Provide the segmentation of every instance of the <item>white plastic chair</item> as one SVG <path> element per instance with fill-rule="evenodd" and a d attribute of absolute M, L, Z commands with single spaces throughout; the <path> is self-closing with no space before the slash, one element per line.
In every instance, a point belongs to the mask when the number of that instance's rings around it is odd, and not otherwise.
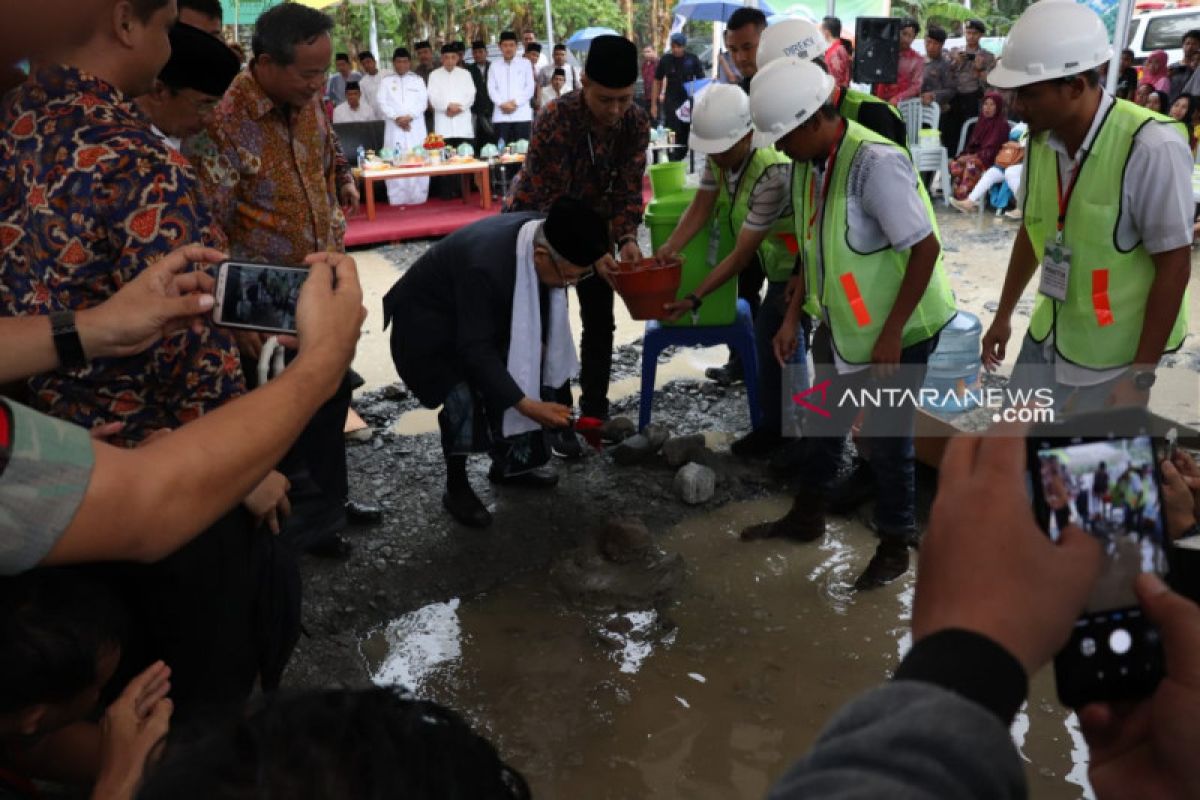
<path fill-rule="evenodd" d="M 951 186 L 948 152 L 937 137 L 921 137 L 921 129 L 930 129 L 935 132 L 939 131 L 940 109 L 936 102 L 926 105 L 916 98 L 900 102 L 898 108 L 905 121 L 909 149 L 912 156 L 913 163 L 918 173 L 933 172 L 934 176 L 931 186 L 936 183 L 942 194 L 944 204 L 949 205 Z"/>

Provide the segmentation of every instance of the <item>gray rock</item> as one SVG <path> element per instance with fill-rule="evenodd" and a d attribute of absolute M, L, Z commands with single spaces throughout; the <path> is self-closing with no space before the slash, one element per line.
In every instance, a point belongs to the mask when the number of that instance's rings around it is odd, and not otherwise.
<path fill-rule="evenodd" d="M 601 435 L 604 440 L 619 443 L 637 434 L 636 424 L 630 419 L 626 417 L 613 417 L 604 423 L 601 429 Z"/>
<path fill-rule="evenodd" d="M 663 446 L 670 436 L 669 430 L 664 426 L 652 423 L 644 428 L 641 433 L 649 442 L 652 452 L 657 452 Z"/>
<path fill-rule="evenodd" d="M 662 448 L 662 452 L 668 465 L 674 468 L 678 468 L 691 461 L 698 461 L 702 451 L 706 449 L 705 444 L 705 438 L 703 434 L 694 434 L 689 436 L 673 437 L 665 442 Z"/>
<path fill-rule="evenodd" d="M 641 434 L 637 434 L 625 440 L 612 450 L 613 459 L 618 465 L 628 466 L 640 463 L 650 457 L 655 451 L 647 437 Z"/>
<path fill-rule="evenodd" d="M 653 547 L 653 541 L 649 531 L 643 522 L 635 518 L 615 518 L 607 522 L 595 535 L 595 542 L 600 554 L 608 561 L 621 564 L 627 564 L 645 559 Z"/>
<path fill-rule="evenodd" d="M 382 394 L 384 398 L 395 401 L 406 399 L 410 395 L 406 388 L 402 383 L 397 382 L 384 387 Z"/>
<path fill-rule="evenodd" d="M 712 498 L 715 493 L 715 483 L 716 477 L 714 471 L 709 467 L 694 463 L 689 463 L 682 467 L 675 476 L 674 485 L 676 494 L 686 503 L 692 505 L 702 504 Z"/>

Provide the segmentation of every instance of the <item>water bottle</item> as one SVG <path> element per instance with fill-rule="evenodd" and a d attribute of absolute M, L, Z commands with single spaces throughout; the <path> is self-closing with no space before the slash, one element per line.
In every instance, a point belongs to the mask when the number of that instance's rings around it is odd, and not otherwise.
<path fill-rule="evenodd" d="M 505 146 L 505 141 L 502 137 L 498 139 L 497 148 L 499 153 L 503 153 Z"/>
<path fill-rule="evenodd" d="M 959 311 L 955 318 L 942 330 L 937 348 L 929 358 L 924 388 L 937 390 L 936 398 L 922 397 L 922 406 L 943 413 L 961 413 L 976 407 L 980 404 L 981 342 L 982 326 L 980 320 L 969 312 Z"/>
<path fill-rule="evenodd" d="M 364 166 L 366 158 L 366 152 L 364 147 L 361 144 L 357 149 L 357 165 L 361 171 Z"/>
<path fill-rule="evenodd" d="M 795 401 L 794 397 L 808 389 L 810 384 L 807 355 L 807 333 L 804 325 L 798 325 L 796 334 L 797 338 L 795 347 L 782 368 L 781 381 L 781 434 L 785 437 L 799 437 L 802 431 L 803 407 Z"/>

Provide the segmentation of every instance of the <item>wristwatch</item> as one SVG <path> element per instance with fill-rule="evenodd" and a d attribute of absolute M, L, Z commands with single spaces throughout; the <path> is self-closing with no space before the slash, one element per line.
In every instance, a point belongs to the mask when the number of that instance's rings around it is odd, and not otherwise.
<path fill-rule="evenodd" d="M 1141 391 L 1148 392 L 1154 385 L 1156 381 L 1156 373 L 1152 370 L 1132 370 L 1131 375 L 1132 381 L 1135 387 Z"/>
<path fill-rule="evenodd" d="M 684 299 L 689 300 L 692 304 L 692 311 L 694 312 L 699 310 L 702 304 L 702 300 L 694 293 L 688 293 Z"/>
<path fill-rule="evenodd" d="M 75 325 L 75 312 L 71 310 L 50 312 L 51 331 L 53 343 L 58 356 L 61 368 L 69 370 L 76 370 L 85 368 L 88 363 L 81 340 Z"/>

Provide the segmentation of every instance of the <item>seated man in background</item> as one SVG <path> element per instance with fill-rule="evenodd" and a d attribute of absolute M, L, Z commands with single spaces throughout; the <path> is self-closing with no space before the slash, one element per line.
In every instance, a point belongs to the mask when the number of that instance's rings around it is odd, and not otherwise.
<path fill-rule="evenodd" d="M 378 113 L 373 106 L 365 100 L 359 81 L 351 81 L 346 84 L 345 90 L 346 100 L 335 108 L 333 114 L 333 120 L 334 124 L 357 122 L 370 122 L 379 119 Z"/>
<path fill-rule="evenodd" d="M 214 108 L 239 72 L 241 65 L 236 55 L 224 43 L 203 31 L 183 23 L 177 23 L 170 31 L 171 55 L 150 92 L 137 98 L 135 102 L 151 121 L 155 130 L 174 150 L 180 150 L 181 142 L 203 131 L 209 122 Z"/>
<path fill-rule="evenodd" d="M 543 428 L 563 429 L 570 423 L 570 407 L 540 400 L 544 387 L 561 387 L 579 368 L 567 314 L 566 288 L 592 275 L 592 265 L 609 251 L 607 227 L 590 206 L 574 199 L 560 199 L 546 216 L 538 212 L 516 212 L 482 220 L 435 243 L 405 274 L 384 297 L 384 327 L 394 321 L 391 339 L 392 357 L 401 378 L 427 409 L 442 406 L 439 418 L 448 480 L 442 503 L 457 520 L 472 527 L 487 527 L 492 517 L 466 480 L 467 454 L 491 450 L 493 462 L 488 478 L 493 482 L 552 488 L 558 476 L 544 467 L 551 455 Z"/>

